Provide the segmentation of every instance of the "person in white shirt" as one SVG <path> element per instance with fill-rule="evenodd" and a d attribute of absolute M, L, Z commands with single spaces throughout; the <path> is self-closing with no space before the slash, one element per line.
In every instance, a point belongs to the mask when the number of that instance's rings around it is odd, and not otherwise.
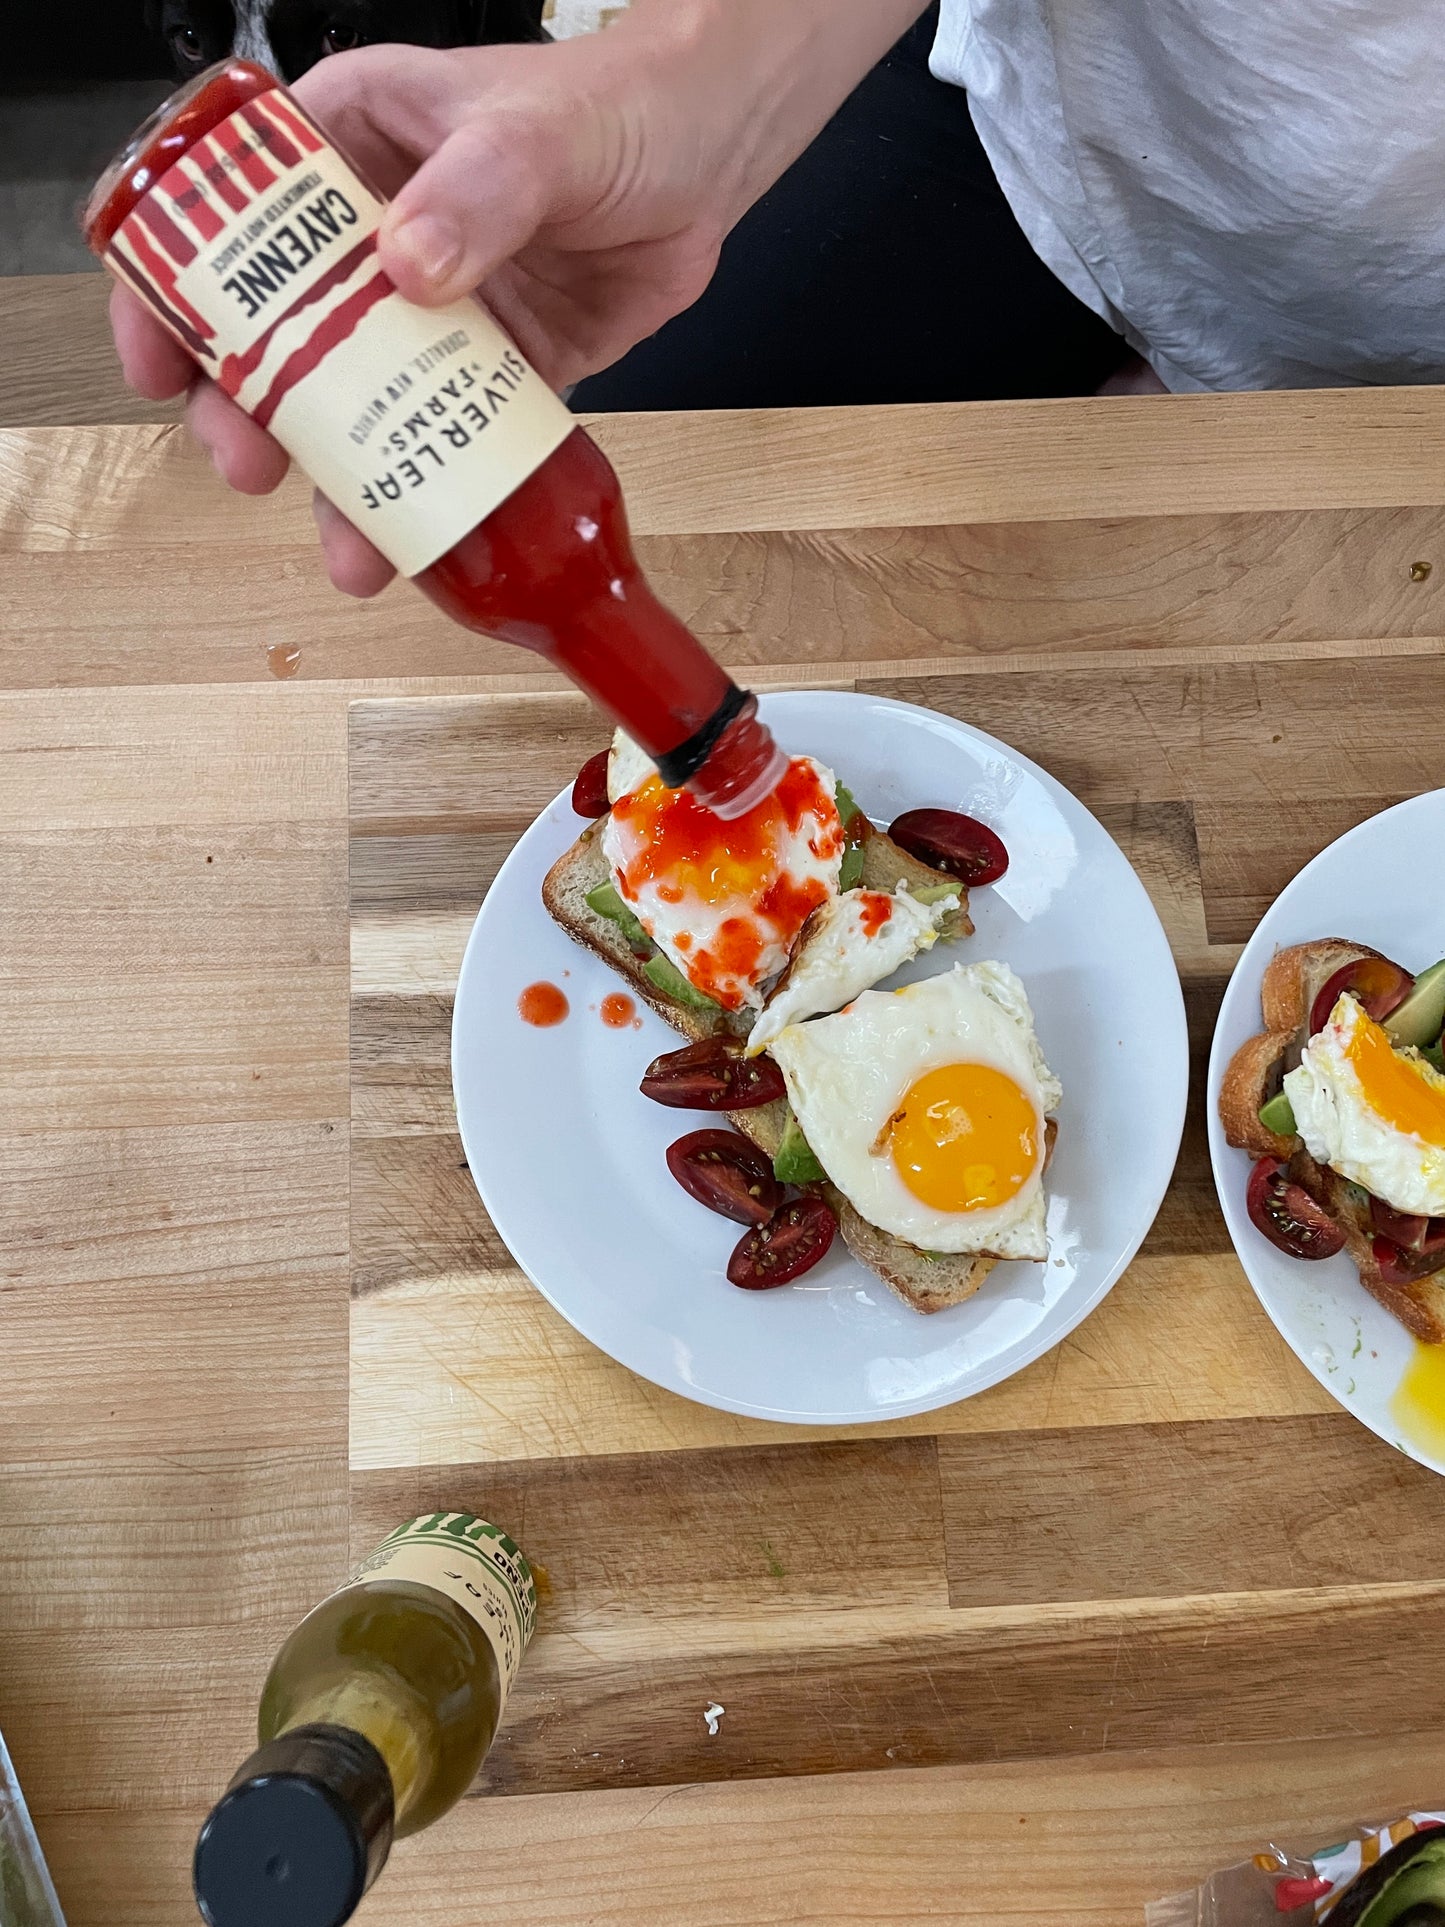
<path fill-rule="evenodd" d="M 1436 78 L 1445 0 L 945 0 L 926 10 L 919 0 L 638 0 L 605 32 L 544 47 L 376 48 L 333 57 L 302 76 L 297 93 L 393 200 L 379 256 L 405 294 L 435 304 L 476 289 L 542 372 L 582 407 L 738 406 L 964 399 L 1142 384 L 1189 390 L 1445 379 L 1445 127 Z M 190 390 L 189 419 L 225 477 L 250 492 L 274 488 L 286 466 L 281 450 L 208 383 L 131 297 L 114 295 L 116 341 L 132 383 L 152 397 Z M 337 586 L 373 594 L 390 571 L 358 533 L 320 502 L 323 541 Z"/>

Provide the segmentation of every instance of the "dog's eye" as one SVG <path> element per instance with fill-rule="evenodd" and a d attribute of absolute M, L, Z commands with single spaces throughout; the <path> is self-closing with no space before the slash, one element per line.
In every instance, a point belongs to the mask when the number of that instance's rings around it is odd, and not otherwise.
<path fill-rule="evenodd" d="M 321 43 L 324 54 L 332 54 L 354 49 L 362 44 L 362 37 L 356 29 L 348 25 L 332 24 L 323 31 Z"/>
<path fill-rule="evenodd" d="M 204 49 L 199 35 L 193 27 L 184 25 L 172 29 L 169 39 L 173 54 L 182 65 L 200 65 L 204 59 Z"/>

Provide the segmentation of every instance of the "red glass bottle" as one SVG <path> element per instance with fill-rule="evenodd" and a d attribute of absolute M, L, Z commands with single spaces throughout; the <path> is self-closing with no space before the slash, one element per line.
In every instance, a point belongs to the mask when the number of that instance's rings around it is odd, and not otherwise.
<path fill-rule="evenodd" d="M 788 766 L 746 694 L 652 593 L 635 560 L 619 485 L 610 463 L 476 302 L 430 311 L 405 302 L 374 260 L 382 205 L 286 89 L 265 69 L 239 59 L 217 66 L 172 96 L 150 117 L 99 181 L 83 216 L 87 242 L 119 280 L 139 295 L 207 373 L 283 443 L 304 470 L 436 604 L 460 624 L 533 650 L 558 666 L 647 750 L 671 787 L 689 786 L 723 817 L 739 816 L 769 793 Z"/>

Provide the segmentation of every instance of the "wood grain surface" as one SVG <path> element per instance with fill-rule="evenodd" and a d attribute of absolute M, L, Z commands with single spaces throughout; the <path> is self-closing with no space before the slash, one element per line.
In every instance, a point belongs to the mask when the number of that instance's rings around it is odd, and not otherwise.
<path fill-rule="evenodd" d="M 1354 1817 L 1441 1798 L 1442 1487 L 1346 1419 L 1283 1348 L 1244 1285 L 1213 1200 L 1197 1107 L 1162 1214 L 1129 1275 L 1070 1342 L 1007 1385 L 925 1423 L 817 1439 L 692 1407 L 633 1379 L 571 1334 L 509 1263 L 460 1167 L 445 1067 L 450 997 L 470 918 L 512 840 L 600 738 L 584 707 L 531 660 L 454 631 L 404 588 L 358 608 L 323 582 L 299 484 L 260 504 L 228 498 L 181 434 L 161 424 L 0 432 L 0 1303 L 8 1395 L 0 1405 L 0 1711 L 74 1927 L 165 1927 L 191 1919 L 185 1873 L 196 1822 L 244 1752 L 264 1665 L 290 1623 L 396 1518 L 437 1502 L 477 1506 L 516 1530 L 548 1574 L 541 1631 L 478 1793 L 425 1842 L 404 1844 L 362 1918 L 440 1926 L 472 1919 L 481 1865 L 506 1907 L 540 1922 L 1112 1922 L 1271 1837 L 1318 1845 Z M 1354 820 L 1441 779 L 1445 398 L 1420 391 L 605 422 L 661 588 L 755 683 L 877 688 L 965 716 L 1043 762 L 1096 810 L 1139 867 L 1176 949 L 1201 1058 L 1224 979 L 1261 908 L 1300 863 Z"/>

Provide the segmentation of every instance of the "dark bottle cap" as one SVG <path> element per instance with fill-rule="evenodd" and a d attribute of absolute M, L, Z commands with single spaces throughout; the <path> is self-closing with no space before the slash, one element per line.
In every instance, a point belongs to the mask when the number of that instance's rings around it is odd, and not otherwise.
<path fill-rule="evenodd" d="M 386 1861 L 393 1834 L 394 1802 L 391 1779 L 383 1757 L 368 1739 L 347 1727 L 317 1724 L 294 1728 L 258 1749 L 238 1772 L 200 1830 L 193 1863 L 194 1892 L 203 1918 L 213 1927 L 339 1927 L 348 1920 Z"/>

